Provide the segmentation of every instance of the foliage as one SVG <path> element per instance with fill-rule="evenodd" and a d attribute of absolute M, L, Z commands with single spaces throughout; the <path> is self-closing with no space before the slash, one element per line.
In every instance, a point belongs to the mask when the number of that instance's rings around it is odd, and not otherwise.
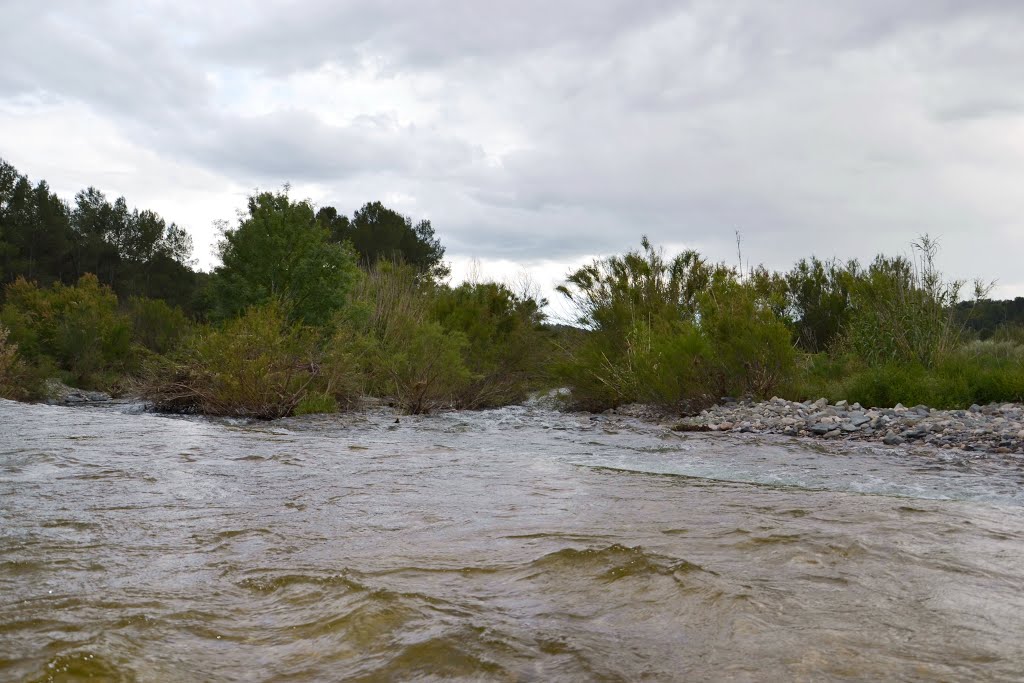
<path fill-rule="evenodd" d="M 1008 302 L 985 299 L 986 287 L 976 285 L 973 301 L 960 301 L 963 282 L 945 280 L 935 265 L 937 242 L 923 236 L 908 257 L 879 256 L 869 265 L 810 257 L 783 274 L 760 266 L 741 273 L 688 250 L 669 259 L 644 237 L 638 250 L 596 261 L 571 273 L 559 291 L 575 307 L 577 327 L 545 325 L 537 295 L 486 281 L 447 287 L 444 251 L 429 220 L 415 221 L 375 201 L 364 205 L 350 217 L 289 198 L 286 191 L 254 194 L 235 228 L 223 228 L 220 266 L 213 275 L 193 270 L 191 238 L 183 228 L 89 186 L 68 203 L 0 159 L 0 393 L 27 398 L 50 376 L 85 388 L 116 389 L 147 364 L 157 394 L 181 409 L 260 416 L 338 409 L 360 392 L 387 397 L 412 413 L 449 406 L 475 408 L 518 402 L 547 379 L 570 385 L 578 406 L 598 409 L 638 400 L 692 409 L 724 395 L 826 396 L 882 405 L 898 402 L 948 406 L 1021 399 L 1024 296 Z M 196 325 L 214 319 L 219 327 Z"/>
<path fill-rule="evenodd" d="M 925 236 L 913 244 L 914 258 L 878 256 L 864 275 L 853 281 L 851 295 L 851 315 L 847 331 L 847 341 L 852 353 L 870 365 L 899 364 L 916 364 L 929 369 L 961 345 L 963 338 L 963 323 L 958 319 L 957 310 L 964 281 L 944 281 L 935 264 L 938 243 Z M 986 289 L 979 283 L 975 284 L 975 299 L 981 299 Z"/>
<path fill-rule="evenodd" d="M 191 322 L 181 308 L 169 306 L 164 300 L 149 299 L 142 297 L 132 297 L 128 303 L 128 313 L 132 323 L 135 341 L 154 353 L 167 354 L 174 350 L 179 342 L 190 330 Z"/>
<path fill-rule="evenodd" d="M 415 414 L 453 405 L 470 380 L 470 374 L 461 357 L 467 341 L 462 334 L 448 331 L 428 316 L 435 287 L 430 283 L 422 281 L 413 267 L 380 262 L 370 269 L 354 292 L 352 309 L 342 322 L 334 341 L 335 347 L 356 349 L 357 362 L 366 393 L 387 397 L 407 412 Z"/>
<path fill-rule="evenodd" d="M 641 250 L 597 261 L 570 274 L 560 291 L 578 309 L 578 322 L 590 331 L 574 346 L 567 349 L 557 371 L 573 390 L 573 400 L 582 407 L 599 408 L 637 401 L 694 407 L 726 393 L 764 395 L 789 380 L 794 366 L 788 330 L 775 311 L 778 298 L 761 282 L 742 282 L 734 271 L 722 265 L 710 265 L 697 253 L 689 250 L 668 260 L 644 238 Z"/>
<path fill-rule="evenodd" d="M 820 354 L 809 359 L 794 393 L 795 398 L 806 399 L 824 396 L 832 400 L 844 399 L 859 402 L 863 405 L 885 407 L 901 403 L 907 406 L 921 404 L 943 409 L 964 408 L 974 403 L 1015 402 L 1024 401 L 1024 346 L 1009 342 L 986 341 L 967 344 L 946 355 L 929 369 L 918 363 L 888 363 L 872 366 L 852 356 L 837 357 Z"/>
<path fill-rule="evenodd" d="M 990 339 L 995 342 L 1011 342 L 1011 343 L 1024 346 L 1024 323 L 1019 324 L 1002 324 L 995 329 Z"/>
<path fill-rule="evenodd" d="M 858 263 L 852 260 L 844 265 L 835 260 L 823 262 L 813 256 L 809 259 L 802 259 L 784 276 L 789 314 L 792 321 L 794 341 L 799 348 L 810 353 L 816 353 L 828 350 L 844 333 L 849 321 L 851 289 L 860 272 Z"/>
<path fill-rule="evenodd" d="M 706 293 L 702 296 L 698 328 L 712 351 L 706 367 L 708 388 L 717 395 L 766 397 L 791 381 L 795 368 L 795 355 L 788 328 L 753 286 L 739 281 L 730 274 L 720 270 Z"/>
<path fill-rule="evenodd" d="M 345 303 L 347 294 L 356 276 L 355 258 L 348 247 L 328 242 L 328 231 L 315 220 L 312 206 L 307 201 L 292 201 L 285 192 L 263 192 L 248 199 L 248 214 L 241 217 L 237 229 L 224 228 L 219 250 L 222 264 L 215 272 L 212 291 L 220 318 L 230 318 L 251 307 L 279 301 L 289 320 L 324 326 Z"/>
<path fill-rule="evenodd" d="M 331 239 L 337 243 L 349 242 L 358 253 L 360 263 L 369 268 L 380 261 L 410 264 L 419 273 L 438 280 L 448 276 L 451 271 L 443 261 L 445 250 L 440 243 L 429 220 L 422 220 L 414 225 L 410 218 L 386 207 L 380 201 L 366 204 L 354 214 L 351 220 L 332 207 L 323 207 L 317 214 L 317 221 L 330 231 Z"/>
<path fill-rule="evenodd" d="M 48 361 L 67 374 L 68 379 L 78 387 L 110 389 L 118 377 L 128 374 L 133 370 L 132 332 L 129 320 L 119 311 L 117 297 L 109 287 L 100 284 L 96 276 L 87 273 L 74 286 L 65 286 L 58 282 L 49 289 L 43 289 L 32 283 L 20 278 L 6 288 L 6 299 L 0 317 L 9 329 L 12 341 L 18 344 L 22 355 L 29 362 L 44 364 Z"/>
<path fill-rule="evenodd" d="M 565 283 L 557 288 L 576 310 L 576 322 L 587 329 L 609 332 L 622 331 L 632 327 L 638 320 L 671 319 L 693 320 L 696 316 L 699 295 L 706 290 L 716 269 L 710 265 L 695 251 L 685 251 L 669 261 L 644 237 L 641 242 L 643 252 L 633 251 L 621 256 L 615 255 L 582 267 L 569 275 Z"/>
<path fill-rule="evenodd" d="M 190 261 L 192 242 L 187 232 L 175 224 L 168 224 L 155 212 L 130 208 L 123 196 L 111 202 L 99 190 L 91 187 L 78 193 L 72 207 L 57 197 L 43 180 L 34 186 L 10 164 L 0 160 L 0 282 L 9 283 L 20 277 L 47 286 L 55 282 L 73 283 L 86 273 L 93 273 L 122 296 L 133 295 L 161 298 L 183 306 L 190 305 L 196 280 Z"/>
<path fill-rule="evenodd" d="M 1014 334 L 1013 330 L 1024 330 L 1024 297 L 1017 297 L 1013 300 L 997 301 L 983 298 L 974 302 L 960 302 L 957 310 L 959 319 L 964 325 L 966 329 L 982 340 L 989 339 L 1001 334 Z"/>
<path fill-rule="evenodd" d="M 283 304 L 271 302 L 263 306 L 250 308 L 240 317 L 227 322 L 222 328 L 203 328 L 192 337 L 178 354 L 166 359 L 158 359 L 150 369 L 143 393 L 159 410 L 269 419 L 291 415 L 308 399 L 304 406 L 306 410 L 327 396 L 347 395 L 344 359 L 341 354 L 331 355 L 323 350 L 319 332 L 313 328 L 288 321 Z"/>
<path fill-rule="evenodd" d="M 685 401 L 706 402 L 710 397 L 706 383 L 706 369 L 711 353 L 710 347 L 694 326 L 690 323 L 657 321 L 654 325 L 639 319 L 624 335 L 619 343 L 610 335 L 598 332 L 589 332 L 576 339 L 576 343 L 564 348 L 564 358 L 555 365 L 555 372 L 573 390 L 572 399 L 577 408 L 599 410 L 625 403 L 639 402 L 669 405 Z"/>
<path fill-rule="evenodd" d="M 9 333 L 4 326 L 0 324 L 0 398 L 19 399 L 25 398 L 31 393 L 26 384 L 26 369 L 18 354 L 17 345 L 8 341 Z"/>
<path fill-rule="evenodd" d="M 542 325 L 544 317 L 540 310 L 543 302 L 528 293 L 516 294 L 506 285 L 491 282 L 463 284 L 453 289 L 437 288 L 431 314 L 445 330 L 462 335 L 466 341 L 462 357 L 473 378 L 455 398 L 456 405 L 463 408 L 482 408 L 522 401 L 541 375 L 551 348 L 549 337 Z"/>

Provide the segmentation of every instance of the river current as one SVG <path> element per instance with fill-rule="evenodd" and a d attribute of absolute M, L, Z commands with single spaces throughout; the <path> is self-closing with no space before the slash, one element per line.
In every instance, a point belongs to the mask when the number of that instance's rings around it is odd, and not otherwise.
<path fill-rule="evenodd" d="M 559 413 L 538 406 L 400 418 L 388 413 L 306 417 L 261 423 L 131 414 L 129 408 L 62 408 L 0 401 L 0 680 L 227 681 L 381 681 L 402 680 L 541 681 L 1024 680 L 1024 465 L 1019 459 L 744 435 L 683 434 L 628 418 Z"/>

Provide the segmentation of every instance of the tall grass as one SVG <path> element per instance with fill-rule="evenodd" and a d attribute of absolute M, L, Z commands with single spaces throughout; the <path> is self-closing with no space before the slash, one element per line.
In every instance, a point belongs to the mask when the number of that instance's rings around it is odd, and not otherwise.
<path fill-rule="evenodd" d="M 935 260 L 938 248 L 937 242 L 926 235 L 912 244 L 912 258 L 878 256 L 866 272 L 853 280 L 851 298 L 852 314 L 846 332 L 846 341 L 852 353 L 870 365 L 908 364 L 932 368 L 961 346 L 964 340 L 964 318 L 956 313 L 965 282 L 958 280 L 946 281 L 937 267 Z M 983 297 L 987 289 L 981 282 L 975 282 L 974 300 Z"/>
<path fill-rule="evenodd" d="M 589 331 L 575 345 L 566 348 L 558 373 L 572 389 L 574 402 L 580 407 L 598 409 L 636 401 L 695 408 L 725 395 L 767 395 L 791 379 L 794 357 L 788 329 L 776 313 L 771 300 L 751 282 L 744 282 L 732 268 L 709 263 L 692 250 L 668 259 L 644 237 L 640 250 L 599 260 L 570 274 L 560 291 L 576 309 L 578 323 Z"/>
<path fill-rule="evenodd" d="M 333 342 L 334 347 L 358 349 L 357 370 L 365 393 L 386 398 L 407 412 L 416 414 L 454 405 L 456 397 L 470 381 L 470 374 L 461 357 L 467 341 L 463 335 L 445 329 L 430 317 L 431 302 L 434 295 L 434 284 L 424 281 L 412 267 L 378 261 L 355 288 L 349 310 L 341 321 Z"/>

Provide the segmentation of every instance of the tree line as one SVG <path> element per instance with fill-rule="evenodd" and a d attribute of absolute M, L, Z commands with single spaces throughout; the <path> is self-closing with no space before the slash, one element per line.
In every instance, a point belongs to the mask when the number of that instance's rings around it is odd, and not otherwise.
<path fill-rule="evenodd" d="M 493 281 L 449 286 L 443 248 L 428 220 L 415 221 L 375 201 L 349 215 L 290 197 L 287 190 L 253 193 L 234 225 L 222 223 L 215 268 L 209 274 L 194 270 L 187 233 L 149 211 L 130 210 L 122 197 L 111 203 L 93 187 L 77 194 L 73 205 L 64 204 L 42 183 L 35 187 L 5 164 L 5 182 L 0 192 L 0 247 L 4 256 L 0 311 L 0 396 L 30 398 L 46 396 L 50 378 L 83 388 L 144 394 L 158 409 L 267 418 L 345 407 L 370 394 L 415 413 L 443 406 L 476 408 L 522 400 L 542 375 L 549 331 L 543 326 L 542 301 Z"/>
<path fill-rule="evenodd" d="M 236 312 L 247 301 L 242 297 L 233 308 L 211 294 L 211 276 L 194 268 L 192 238 L 185 229 L 150 210 L 131 208 L 123 196 L 112 200 L 94 186 L 77 192 L 70 203 L 58 197 L 44 180 L 34 184 L 9 163 L 0 158 L 0 288 L 21 278 L 45 287 L 58 283 L 72 285 L 89 272 L 123 299 L 142 297 L 162 300 L 200 320 Z M 315 211 L 308 203 L 299 207 L 309 228 L 324 232 L 328 243 L 352 249 L 358 263 L 367 268 L 381 260 L 400 260 L 437 279 L 448 275 L 443 248 L 428 219 L 416 222 L 379 202 L 369 202 L 349 216 L 328 205 Z M 250 212 L 273 200 L 275 194 L 263 192 L 250 198 Z M 231 251 L 229 236 L 220 245 L 222 257 Z"/>
<path fill-rule="evenodd" d="M 130 209 L 124 197 L 111 202 L 94 187 L 81 191 L 70 205 L 0 161 L 0 397 L 44 397 L 51 377 L 78 387 L 144 395 L 159 410 L 268 418 L 345 409 L 373 397 L 414 413 L 444 407 L 477 408 L 520 402 L 533 390 L 568 388 L 570 406 L 596 410 L 633 402 L 656 403 L 674 410 L 697 410 L 726 396 L 848 399 L 867 405 L 926 404 L 936 407 L 965 407 L 974 402 L 1024 401 L 1024 300 L 989 301 L 986 287 L 945 279 L 936 266 L 937 242 L 920 237 L 908 257 L 880 255 L 867 264 L 809 257 L 780 273 L 759 266 L 745 272 L 690 251 L 668 256 L 644 238 L 639 249 L 601 259 L 568 273 L 559 292 L 577 311 L 573 326 L 549 325 L 536 292 L 495 282 L 448 283 L 443 247 L 428 220 L 415 221 L 375 201 L 348 215 L 289 196 L 288 190 L 253 193 L 234 224 L 222 223 L 215 268 L 207 274 L 194 269 L 188 232 L 150 211 Z"/>

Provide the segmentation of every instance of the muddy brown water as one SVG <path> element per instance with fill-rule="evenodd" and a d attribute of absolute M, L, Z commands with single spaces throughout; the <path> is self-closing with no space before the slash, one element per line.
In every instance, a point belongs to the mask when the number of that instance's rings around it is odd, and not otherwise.
<path fill-rule="evenodd" d="M 116 407 L 73 409 L 0 402 L 0 680 L 228 681 L 413 680 L 521 681 L 1024 680 L 1024 470 L 1018 459 L 716 434 L 681 434 L 626 418 L 564 414 L 533 406 L 400 419 L 386 413 L 292 419 L 258 424 L 128 413 Z"/>

